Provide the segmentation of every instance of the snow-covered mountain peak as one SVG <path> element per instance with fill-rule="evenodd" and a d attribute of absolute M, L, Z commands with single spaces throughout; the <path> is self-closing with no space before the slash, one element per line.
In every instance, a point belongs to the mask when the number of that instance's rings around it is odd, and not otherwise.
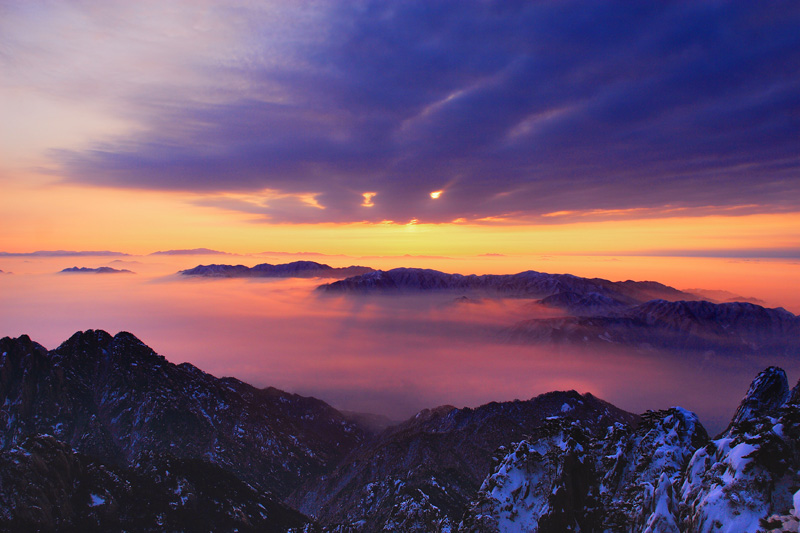
<path fill-rule="evenodd" d="M 771 366 L 759 373 L 753 381 L 737 410 L 726 433 L 730 433 L 732 428 L 757 417 L 771 413 L 787 403 L 790 397 L 790 392 L 787 377 L 785 371 L 778 367 Z"/>

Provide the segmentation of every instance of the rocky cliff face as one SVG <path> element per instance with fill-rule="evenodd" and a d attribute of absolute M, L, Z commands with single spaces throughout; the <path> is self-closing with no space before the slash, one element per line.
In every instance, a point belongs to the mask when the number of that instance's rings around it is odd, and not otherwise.
<path fill-rule="evenodd" d="M 620 422 L 609 426 L 604 436 L 591 435 L 582 424 L 562 421 L 544 427 L 527 439 L 513 445 L 494 471 L 483 483 L 478 495 L 458 527 L 460 531 L 486 532 L 513 531 L 643 531 L 649 528 L 662 531 L 675 520 L 666 510 L 675 508 L 673 484 L 677 482 L 694 448 L 705 443 L 707 436 L 694 415 L 678 408 L 666 411 L 646 413 L 637 428 Z"/>
<path fill-rule="evenodd" d="M 800 407 L 791 400 L 783 370 L 770 368 L 759 374 L 742 402 L 730 427 L 719 437 L 710 441 L 695 415 L 680 408 L 646 413 L 637 427 L 615 424 L 601 439 L 590 436 L 580 424 L 559 422 L 513 445 L 485 481 L 457 529 L 470 532 L 531 531 L 640 531 L 655 533 L 797 531 L 800 494 Z"/>
<path fill-rule="evenodd" d="M 588 434 L 602 434 L 607 426 L 618 423 L 633 424 L 638 418 L 588 394 L 584 395 L 571 391 L 548 393 L 526 401 L 487 404 L 475 409 L 458 409 L 447 406 L 421 412 L 417 416 L 365 443 L 344 460 L 334 472 L 322 479 L 306 484 L 290 500 L 299 510 L 314 516 L 331 527 L 344 526 L 349 531 L 445 531 L 455 526 L 491 468 L 491 461 L 498 448 L 521 438 L 543 425 L 561 421 L 579 422 Z"/>
<path fill-rule="evenodd" d="M 784 370 L 771 367 L 762 372 L 754 381 L 738 409 L 730 426 L 722 435 L 696 451 L 685 471 L 679 494 L 683 505 L 680 514 L 684 527 L 691 531 L 707 531 L 746 532 L 786 530 L 796 531 L 800 499 L 800 407 L 795 400 L 800 389 L 800 383 L 790 395 Z"/>

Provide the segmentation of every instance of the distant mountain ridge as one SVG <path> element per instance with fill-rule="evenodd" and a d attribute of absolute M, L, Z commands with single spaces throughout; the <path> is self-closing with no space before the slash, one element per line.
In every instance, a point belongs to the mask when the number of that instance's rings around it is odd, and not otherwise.
<path fill-rule="evenodd" d="M 620 308 L 616 314 L 525 320 L 510 327 L 502 334 L 505 341 L 527 343 L 563 343 L 589 345 L 596 344 L 610 344 L 695 351 L 713 350 L 731 354 L 800 355 L 800 318 L 782 308 L 770 309 L 746 302 L 715 304 L 705 301 L 677 301 L 653 300 L 632 308 Z"/>
<path fill-rule="evenodd" d="M 194 249 L 177 249 L 158 251 L 148 254 L 151 256 L 176 255 L 180 256 L 185 255 L 234 255 L 227 252 L 204 248 L 196 248 Z"/>
<path fill-rule="evenodd" d="M 288 263 L 275 265 L 267 263 L 259 264 L 252 267 L 247 267 L 243 265 L 226 265 L 222 264 L 202 265 L 189 269 L 180 271 L 180 275 L 189 276 L 220 278 L 254 278 L 259 277 L 292 278 L 311 278 L 315 277 L 330 278 L 336 278 L 360 275 L 372 271 L 371 267 L 354 266 L 335 268 L 328 265 L 310 261 L 296 261 Z"/>
<path fill-rule="evenodd" d="M 506 342 L 537 344 L 617 345 L 637 348 L 688 351 L 712 351 L 740 354 L 800 355 L 800 318 L 781 308 L 770 309 L 748 302 L 713 303 L 696 296 L 653 281 L 634 281 L 614 282 L 598 278 L 583 278 L 567 274 L 549 274 L 531 271 L 510 275 L 471 275 L 449 274 L 427 269 L 399 268 L 386 271 L 379 270 L 322 285 L 317 290 L 323 294 L 365 295 L 370 294 L 420 294 L 453 293 L 459 301 L 474 301 L 473 296 L 528 299 L 533 300 L 527 307 L 535 317 L 537 307 L 560 310 L 564 315 L 552 318 L 533 318 L 512 324 L 499 333 L 499 339 Z"/>
<path fill-rule="evenodd" d="M 584 278 L 568 274 L 552 274 L 530 271 L 507 275 L 473 275 L 449 274 L 430 269 L 408 268 L 396 268 L 386 271 L 378 270 L 320 286 L 318 290 L 325 293 L 345 293 L 356 294 L 443 291 L 474 292 L 498 296 L 522 298 L 545 298 L 563 292 L 571 292 L 584 295 L 597 294 L 631 305 L 658 298 L 669 300 L 692 299 L 692 295 L 653 281 L 638 282 L 634 281 L 614 282 L 599 278 Z"/>
<path fill-rule="evenodd" d="M 74 273 L 101 274 L 117 274 L 122 273 L 133 274 L 132 270 L 124 269 L 117 269 L 110 267 L 99 267 L 95 268 L 85 267 L 76 267 L 72 267 L 66 268 L 60 271 L 60 273 L 65 273 L 70 274 Z"/>

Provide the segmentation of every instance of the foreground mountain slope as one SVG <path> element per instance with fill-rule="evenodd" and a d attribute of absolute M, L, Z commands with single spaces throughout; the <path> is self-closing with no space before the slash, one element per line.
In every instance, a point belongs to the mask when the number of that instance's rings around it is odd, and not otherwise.
<path fill-rule="evenodd" d="M 474 409 L 435 408 L 373 435 L 323 402 L 270 389 L 259 390 L 231 378 L 217 379 L 189 365 L 173 365 L 126 332 L 112 336 L 92 330 L 78 333 L 52 352 L 25 337 L 0 339 L 0 530 L 81 531 L 134 530 L 252 531 L 399 532 L 630 532 L 735 532 L 798 531 L 800 510 L 800 385 L 790 390 L 785 371 L 771 366 L 756 377 L 724 433 L 711 440 L 694 414 L 678 407 L 635 416 L 587 394 L 554 391 L 529 400 L 487 404 Z"/>
<path fill-rule="evenodd" d="M 367 442 L 345 459 L 335 472 L 302 488 L 288 501 L 331 527 L 339 523 L 353 531 L 429 531 L 445 529 L 456 524 L 485 477 L 490 471 L 492 458 L 499 447 L 506 445 L 553 419 L 579 421 L 588 432 L 602 434 L 607 426 L 617 423 L 636 423 L 637 417 L 592 396 L 569 391 L 548 393 L 529 400 L 489 404 L 473 409 L 457 409 L 449 406 L 423 411 L 405 423 L 387 430 L 374 440 Z"/>
<path fill-rule="evenodd" d="M 602 438 L 593 437 L 581 424 L 559 421 L 539 429 L 510 448 L 484 482 L 457 529 L 466 532 L 543 532 L 582 531 L 672 533 L 798 531 L 800 494 L 800 385 L 789 394 L 784 371 L 771 366 L 756 377 L 729 427 L 720 437 L 710 441 L 695 415 L 679 408 L 647 413 L 638 428 L 615 423 Z"/>
<path fill-rule="evenodd" d="M 364 432 L 324 402 L 271 389 L 260 390 L 232 378 L 218 379 L 188 364 L 173 365 L 127 332 L 111 337 L 107 332 L 90 330 L 76 334 L 50 353 L 26 337 L 0 339 L 0 448 L 6 449 L 21 442 L 27 436 L 42 433 L 50 434 L 79 451 L 113 465 L 128 466 L 148 462 L 152 456 L 168 451 L 176 457 L 205 459 L 282 498 L 304 480 L 326 471 L 364 439 Z"/>
<path fill-rule="evenodd" d="M 693 414 L 678 408 L 665 411 L 647 413 L 636 428 L 620 422 L 609 427 L 604 435 L 591 434 L 582 424 L 566 421 L 556 421 L 538 429 L 525 439 L 513 445 L 492 473 L 484 480 L 479 493 L 460 523 L 459 530 L 479 532 L 516 531 L 644 531 L 657 507 L 653 491 L 676 482 L 695 449 L 707 441 L 706 433 Z"/>
<path fill-rule="evenodd" d="M 299 513 L 275 501 L 271 497 L 210 462 L 196 459 L 180 459 L 167 455 L 161 456 L 147 467 L 121 468 L 100 463 L 50 436 L 28 437 L 17 446 L 0 452 L 0 531 L 239 531 L 280 532 L 306 524 L 309 520 Z"/>

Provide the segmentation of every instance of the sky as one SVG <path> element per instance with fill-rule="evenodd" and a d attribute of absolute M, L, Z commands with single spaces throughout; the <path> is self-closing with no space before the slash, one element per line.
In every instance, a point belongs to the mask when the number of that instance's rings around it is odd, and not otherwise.
<path fill-rule="evenodd" d="M 800 9 L 795 2 L 526 2 L 244 1 L 35 1 L 0 1 L 0 167 L 2 240 L 4 251 L 121 246 L 134 251 L 203 246 L 255 253 L 271 242 L 284 249 L 321 239 L 343 243 L 344 251 L 368 254 L 376 244 L 402 235 L 409 224 L 434 227 L 384 252 L 423 253 L 438 244 L 449 253 L 502 253 L 516 251 L 506 241 L 525 234 L 535 252 L 678 252 L 718 254 L 739 249 L 745 256 L 800 257 Z M 476 235 L 465 248 L 449 244 L 465 235 Z M 651 229 L 645 237 L 635 230 L 641 223 Z M 337 252 L 330 246 L 302 251 Z"/>
<path fill-rule="evenodd" d="M 530 269 L 612 279 L 652 279 L 683 288 L 726 290 L 800 313 L 800 115 L 800 5 L 796 2 L 636 2 L 472 0 L 425 1 L 71 0 L 0 1 L 0 253 L 21 254 L 51 250 L 120 252 L 135 262 L 158 250 L 206 248 L 241 254 L 223 262 L 257 263 L 266 251 L 287 258 L 318 257 L 335 266 L 357 263 L 376 267 L 421 266 L 459 273 L 512 273 Z M 112 265 L 113 258 L 86 254 L 58 260 L 0 254 L 0 270 L 16 274 L 2 278 L 7 307 L 28 296 L 36 303 L 23 321 L 5 314 L 0 335 L 36 332 L 52 347 L 71 328 L 96 328 L 102 314 L 72 316 L 66 303 L 43 312 L 49 291 L 67 291 L 71 304 L 82 301 L 53 273 L 65 267 Z M 81 286 L 84 302 L 103 301 L 104 284 Z M 187 258 L 170 272 L 197 264 Z M 156 325 L 143 329 L 160 341 Z M 181 339 L 192 337 L 186 321 Z"/>

